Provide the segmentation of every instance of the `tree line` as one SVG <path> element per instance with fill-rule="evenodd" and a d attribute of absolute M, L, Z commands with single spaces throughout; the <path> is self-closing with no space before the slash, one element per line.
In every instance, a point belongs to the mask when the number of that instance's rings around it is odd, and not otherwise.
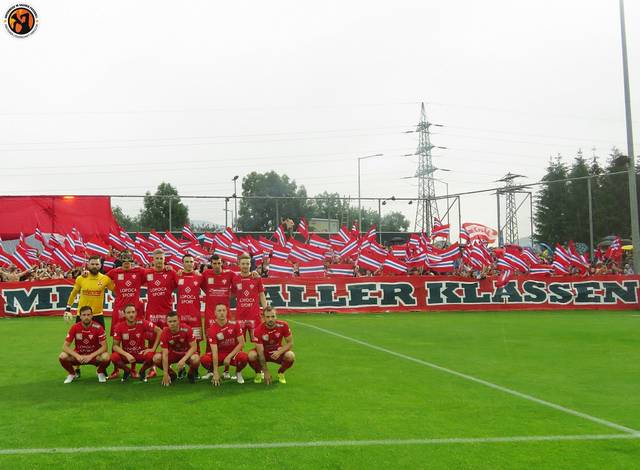
<path fill-rule="evenodd" d="M 628 174 L 607 175 L 628 170 L 629 158 L 614 147 L 608 156 L 604 168 L 596 155 L 587 160 L 580 150 L 569 164 L 560 156 L 550 159 L 543 181 L 549 183 L 542 186 L 536 198 L 534 219 L 536 229 L 535 240 L 550 244 L 565 243 L 571 240 L 589 245 L 589 181 L 585 178 L 579 180 L 554 182 L 553 181 L 591 176 L 591 194 L 594 243 L 608 235 L 617 235 L 623 238 L 630 238 L 630 218 Z M 636 179 L 640 186 L 640 179 L 636 174 Z"/>
<path fill-rule="evenodd" d="M 339 224 L 353 224 L 358 218 L 357 200 L 346 200 L 338 193 L 323 192 L 313 197 L 321 199 L 310 199 L 304 186 L 299 185 L 285 174 L 270 171 L 265 173 L 250 172 L 242 181 L 242 196 L 247 198 L 239 200 L 238 217 L 237 224 L 239 231 L 256 232 L 273 232 L 282 219 L 289 218 L 297 222 L 304 216 L 309 221 L 313 218 L 337 220 Z M 112 211 L 115 219 L 124 230 L 131 231 L 147 231 L 151 230 L 164 231 L 169 229 L 169 214 L 171 214 L 171 228 L 179 230 L 184 225 L 190 223 L 188 207 L 182 202 L 177 189 L 170 184 L 164 182 L 159 185 L 154 193 L 147 191 L 144 198 L 143 207 L 136 216 L 126 215 L 120 206 L 114 206 Z M 362 226 L 367 229 L 372 225 L 379 226 L 379 230 L 393 232 L 407 230 L 410 224 L 408 219 L 399 211 L 386 212 L 380 220 L 378 210 L 362 208 Z M 217 230 L 222 227 L 213 224 L 191 226 L 194 231 L 200 232 Z M 234 200 L 230 195 L 228 208 L 232 209 Z M 280 199 L 276 201 L 275 197 L 294 197 L 297 199 Z"/>

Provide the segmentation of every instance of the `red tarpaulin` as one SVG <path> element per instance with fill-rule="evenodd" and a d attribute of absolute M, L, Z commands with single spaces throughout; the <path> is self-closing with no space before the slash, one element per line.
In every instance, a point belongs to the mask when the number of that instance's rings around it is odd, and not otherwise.
<path fill-rule="evenodd" d="M 69 233 L 73 227 L 77 228 L 84 238 L 95 236 L 106 238 L 111 229 L 116 229 L 117 225 L 111 211 L 110 197 L 106 196 L 0 196 L 0 236 L 4 239 L 15 239 L 19 237 L 21 232 L 27 235 L 33 233 L 38 226 L 43 233 Z"/>

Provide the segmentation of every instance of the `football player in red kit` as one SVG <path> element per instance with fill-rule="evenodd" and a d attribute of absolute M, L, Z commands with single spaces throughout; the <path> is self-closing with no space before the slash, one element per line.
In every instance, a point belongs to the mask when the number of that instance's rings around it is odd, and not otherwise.
<path fill-rule="evenodd" d="M 195 383 L 195 379 L 200 362 L 200 358 L 196 351 L 197 347 L 197 343 L 191 328 L 187 325 L 180 322 L 176 312 L 170 312 L 166 317 L 168 326 L 164 327 L 161 334 L 160 341 L 162 352 L 154 355 L 154 363 L 158 366 L 162 366 L 164 374 L 162 381 L 162 386 L 169 386 L 176 375 L 169 366 L 177 362 L 178 376 L 182 375 L 186 364 L 189 364 L 189 369 L 188 378 L 191 383 Z"/>
<path fill-rule="evenodd" d="M 292 350 L 293 344 L 293 338 L 287 322 L 277 319 L 276 309 L 270 306 L 264 309 L 264 323 L 257 327 L 254 333 L 255 335 L 256 348 L 249 352 L 249 363 L 256 373 L 254 383 L 261 383 L 263 379 L 270 385 L 272 379 L 267 366 L 267 362 L 277 363 L 281 366 L 278 370 L 278 379 L 280 383 L 285 384 L 286 380 L 284 374 L 286 370 L 292 366 L 295 360 L 295 355 Z"/>
<path fill-rule="evenodd" d="M 91 306 L 84 305 L 79 310 L 79 315 L 80 321 L 76 323 L 70 328 L 63 345 L 63 351 L 59 356 L 59 361 L 62 366 L 68 373 L 68 375 L 64 382 L 66 384 L 70 383 L 76 379 L 77 375 L 73 366 L 78 366 L 90 364 L 97 367 L 98 382 L 102 383 L 106 382 L 105 372 L 110 360 L 107 350 L 106 337 L 105 331 L 101 324 L 93 321 L 93 315 Z M 75 343 L 74 349 L 71 349 L 71 343 Z"/>
<path fill-rule="evenodd" d="M 141 288 L 145 281 L 146 269 L 138 266 L 133 267 L 133 258 L 130 251 L 126 250 L 121 252 L 119 257 L 122 263 L 121 267 L 111 269 L 107 274 L 113 282 L 114 286 L 113 294 L 115 295 L 115 300 L 113 306 L 113 313 L 110 331 L 110 336 L 113 336 L 114 329 L 117 324 L 124 320 L 124 307 L 129 304 L 134 304 L 139 319 L 144 319 L 144 311 L 142 303 L 140 300 Z"/>
<path fill-rule="evenodd" d="M 261 278 L 255 278 L 250 270 L 251 268 L 251 256 L 245 253 L 239 256 L 240 280 L 237 287 L 236 300 L 236 320 L 243 329 L 243 332 L 249 331 L 249 339 L 253 338 L 253 330 L 261 323 L 262 309 L 267 306 L 266 298 Z"/>
<path fill-rule="evenodd" d="M 216 306 L 216 321 L 207 331 L 207 342 L 209 343 L 211 351 L 204 355 L 201 362 L 204 367 L 212 373 L 212 384 L 217 387 L 220 383 L 220 378 L 218 367 L 223 366 L 227 367 L 230 365 L 236 367 L 236 381 L 242 385 L 244 381 L 241 370 L 247 365 L 248 359 L 247 353 L 243 352 L 244 344 L 244 338 L 240 326 L 236 323 L 229 322 L 227 318 L 227 309 L 225 304 L 220 304 Z"/>
<path fill-rule="evenodd" d="M 134 304 L 128 304 L 125 308 L 125 319 L 116 325 L 113 337 L 113 342 L 111 360 L 117 367 L 124 370 L 124 374 L 122 380 L 123 383 L 131 376 L 136 378 L 135 368 L 135 364 L 139 363 L 143 364 L 139 374 L 142 381 L 146 380 L 146 370 L 153 365 L 153 357 L 160 341 L 161 329 L 150 322 L 146 320 L 138 319 L 136 307 Z M 145 348 L 145 343 L 146 337 L 150 334 L 154 334 L 154 340 L 153 345 L 149 348 Z"/>
<path fill-rule="evenodd" d="M 179 271 L 178 280 L 177 304 L 176 309 L 181 323 L 185 323 L 191 327 L 197 341 L 203 340 L 202 328 L 200 295 L 201 277 L 199 273 L 194 270 L 194 258 L 190 255 L 184 255 L 182 260 L 183 262 L 183 269 Z M 199 353 L 199 347 L 197 352 Z"/>
<path fill-rule="evenodd" d="M 204 327 L 205 331 L 216 322 L 216 317 L 215 311 L 217 305 L 224 304 L 227 308 L 228 315 L 231 313 L 230 304 L 231 295 L 235 294 L 239 281 L 238 275 L 230 271 L 223 271 L 222 266 L 222 261 L 218 255 L 214 255 L 210 257 L 211 269 L 207 269 L 202 273 L 200 286 L 205 295 L 205 310 L 204 315 L 205 323 Z"/>
<path fill-rule="evenodd" d="M 166 317 L 168 313 L 173 311 L 173 292 L 178 285 L 178 281 L 177 274 L 172 270 L 165 269 L 165 257 L 164 252 L 160 249 L 153 250 L 153 267 L 145 272 L 145 283 L 147 287 L 147 302 L 145 316 L 147 320 L 161 328 L 167 327 Z"/>

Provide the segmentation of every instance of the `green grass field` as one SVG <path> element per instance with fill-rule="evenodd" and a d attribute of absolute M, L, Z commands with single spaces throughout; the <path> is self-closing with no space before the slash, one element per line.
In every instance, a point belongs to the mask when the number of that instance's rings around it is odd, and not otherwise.
<path fill-rule="evenodd" d="M 339 468 L 640 468 L 640 428 L 640 312 L 592 312 L 438 313 L 281 316 L 289 321 L 294 335 L 297 362 L 287 374 L 288 384 L 253 385 L 250 369 L 245 371 L 246 385 L 226 381 L 218 390 L 203 381 L 193 385 L 185 381 L 164 389 L 156 378 L 146 385 L 138 382 L 98 384 L 93 367 L 84 366 L 82 379 L 69 385 L 61 384 L 66 374 L 56 361 L 68 326 L 59 318 L 0 320 L 0 353 L 4 360 L 0 381 L 0 468 L 151 468 Z M 94 452 L 62 449 L 112 447 Z M 37 453 L 24 453 L 33 448 L 44 449 Z M 147 446 L 168 446 L 153 451 Z"/>

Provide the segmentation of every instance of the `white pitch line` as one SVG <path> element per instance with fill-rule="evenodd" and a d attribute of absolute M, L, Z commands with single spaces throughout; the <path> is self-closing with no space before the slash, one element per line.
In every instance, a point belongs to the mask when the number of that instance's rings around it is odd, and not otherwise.
<path fill-rule="evenodd" d="M 289 320 L 290 322 L 311 328 L 361 345 L 382 352 L 413 362 L 483 385 L 518 397 L 527 400 L 597 423 L 619 431 L 622 431 L 633 434 L 640 434 L 640 431 L 600 418 L 569 408 L 508 388 L 487 381 L 467 374 L 397 352 L 356 339 L 324 328 L 294 320 Z"/>
<path fill-rule="evenodd" d="M 485 437 L 473 438 L 442 438 L 418 439 L 355 440 L 314 441 L 300 442 L 244 443 L 216 444 L 157 445 L 143 446 L 115 446 L 93 447 L 30 448 L 0 449 L 0 455 L 53 454 L 99 453 L 106 452 L 150 452 L 196 450 L 254 449 L 289 448 L 344 447 L 375 446 L 468 444 L 493 443 L 538 442 L 581 441 L 618 440 L 640 439 L 640 434 L 601 434 L 599 435 L 558 435 L 536 436 Z"/>

